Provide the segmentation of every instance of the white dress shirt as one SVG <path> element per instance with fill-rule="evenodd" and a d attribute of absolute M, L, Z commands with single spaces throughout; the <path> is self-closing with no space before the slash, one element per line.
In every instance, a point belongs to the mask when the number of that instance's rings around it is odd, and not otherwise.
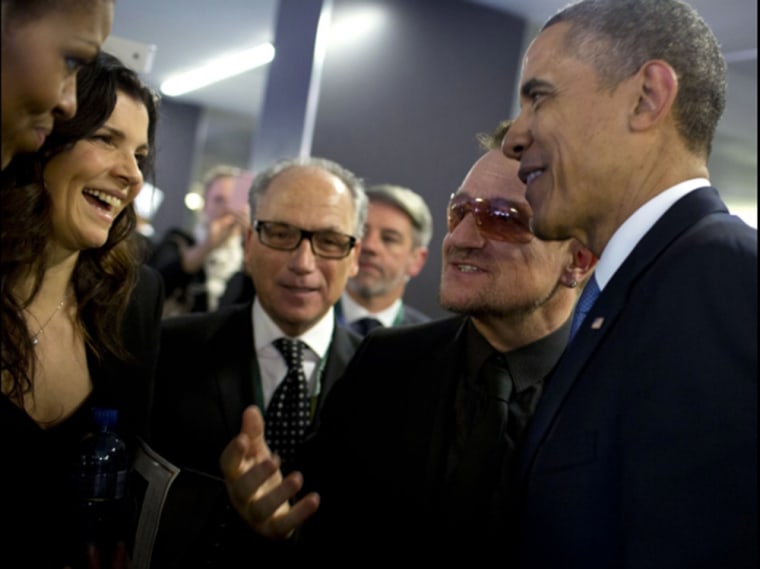
<path fill-rule="evenodd" d="M 394 324 L 403 301 L 399 298 L 390 306 L 386 309 L 377 313 L 371 313 L 364 307 L 360 305 L 351 298 L 345 291 L 341 298 L 341 308 L 343 320 L 347 325 L 365 317 L 369 317 L 377 319 L 385 327 L 392 327 Z"/>
<path fill-rule="evenodd" d="M 675 202 L 694 190 L 711 185 L 710 181 L 704 178 L 695 178 L 680 183 L 659 194 L 644 204 L 629 217 L 614 233 L 605 247 L 599 259 L 594 272 L 599 289 L 602 290 L 642 238 Z"/>
<path fill-rule="evenodd" d="M 267 314 L 256 297 L 253 304 L 252 313 L 254 347 L 259 367 L 265 410 L 278 385 L 286 377 L 287 365 L 282 355 L 273 344 L 276 339 L 284 337 L 289 338 Z M 303 354 L 304 361 L 303 365 L 310 396 L 313 397 L 319 394 L 320 386 L 319 377 L 330 345 L 335 324 L 333 310 L 328 310 L 324 317 L 305 333 L 293 339 L 302 340 L 306 345 Z"/>

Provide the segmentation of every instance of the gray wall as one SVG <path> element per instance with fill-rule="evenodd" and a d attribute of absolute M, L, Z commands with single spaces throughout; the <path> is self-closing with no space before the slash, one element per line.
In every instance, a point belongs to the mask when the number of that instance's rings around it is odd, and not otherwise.
<path fill-rule="evenodd" d="M 326 157 L 343 164 L 369 183 L 390 183 L 408 186 L 424 196 L 433 212 L 434 228 L 429 259 L 422 273 L 408 284 L 406 301 L 432 316 L 446 316 L 437 301 L 441 262 L 440 245 L 445 232 L 445 208 L 449 198 L 480 153 L 475 134 L 491 130 L 500 120 L 510 117 L 526 23 L 503 12 L 456 0 L 333 0 L 329 5 L 335 23 L 363 7 L 380 6 L 387 16 L 381 28 L 365 35 L 361 42 L 329 44 L 321 71 L 317 110 L 310 154 Z M 199 107 L 165 100 L 158 130 L 157 184 L 177 205 L 199 175 L 213 130 L 214 118 Z M 253 154 L 275 155 L 282 144 L 277 136 L 261 137 L 266 130 L 292 132 L 292 125 L 283 117 L 285 103 L 293 105 L 293 112 L 302 117 L 307 94 L 300 92 L 298 97 L 277 97 L 278 88 L 289 83 L 282 73 L 270 73 L 267 96 L 259 121 L 262 131 L 253 133 Z M 292 8 L 278 13 L 277 52 L 308 54 L 296 49 L 301 43 L 288 25 L 297 30 L 304 26 L 304 18 L 293 19 Z M 153 223 L 159 236 L 172 226 L 190 227 L 193 216 L 184 207 L 161 207 Z M 236 164 L 250 141 L 238 136 L 233 143 L 241 151 L 226 162 Z M 283 65 L 289 70 L 311 68 L 312 60 L 297 66 L 275 59 L 272 66 Z M 294 44 L 289 52 L 281 43 L 293 40 Z M 285 0 L 290 8 L 301 0 Z M 300 140 L 301 133 L 288 134 Z"/>
<path fill-rule="evenodd" d="M 187 228 L 192 226 L 192 214 L 185 208 L 181 206 L 185 195 L 189 190 L 199 147 L 203 138 L 204 126 L 204 110 L 196 105 L 176 102 L 166 99 L 160 103 L 158 126 L 156 136 L 156 168 L 155 185 L 165 193 L 164 203 L 169 205 L 160 207 L 153 220 L 153 225 L 156 231 L 156 237 L 160 238 L 168 228 L 175 227 Z"/>
<path fill-rule="evenodd" d="M 374 42 L 365 37 L 361 49 L 328 50 L 325 58 L 311 154 L 337 160 L 370 183 L 393 183 L 407 186 L 425 196 L 433 214 L 434 231 L 429 259 L 422 273 L 408 284 L 406 300 L 432 316 L 447 315 L 438 305 L 438 288 L 441 265 L 440 245 L 445 232 L 445 211 L 450 193 L 455 190 L 480 152 L 475 136 L 479 132 L 490 131 L 501 120 L 510 116 L 523 39 L 524 22 L 503 13 L 461 2 L 442 0 L 385 0 L 379 1 L 334 0 L 333 21 L 339 21 L 343 12 L 356 9 L 361 4 L 381 3 L 391 16 Z"/>

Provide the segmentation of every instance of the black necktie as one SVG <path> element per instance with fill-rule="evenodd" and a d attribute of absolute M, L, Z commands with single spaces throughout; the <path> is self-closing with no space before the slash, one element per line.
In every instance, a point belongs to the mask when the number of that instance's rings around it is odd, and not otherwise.
<path fill-rule="evenodd" d="M 517 390 L 505 359 L 501 354 L 494 354 L 485 361 L 479 372 L 479 381 L 482 387 L 482 404 L 477 408 L 469 435 L 460 444 L 455 467 L 447 488 L 448 496 L 447 508 L 443 514 L 450 517 L 450 526 L 467 541 L 488 543 L 495 539 L 504 540 L 512 523 L 515 496 L 514 479 L 519 449 L 539 393 L 540 381 Z"/>
<path fill-rule="evenodd" d="M 499 484 L 500 472 L 505 454 L 509 451 L 506 433 L 509 411 L 508 404 L 512 391 L 512 381 L 501 354 L 494 354 L 485 361 L 479 372 L 477 389 L 465 396 L 476 406 L 468 412 L 463 408 L 458 411 L 457 441 L 450 449 L 450 473 L 446 491 L 448 504 L 442 514 L 447 517 L 449 526 L 473 534 L 463 539 L 472 540 L 475 535 L 482 534 L 491 523 L 489 514 L 494 498 L 494 492 Z"/>
<path fill-rule="evenodd" d="M 374 318 L 370 317 L 365 317 L 350 323 L 350 328 L 359 335 L 364 336 L 376 328 L 381 327 L 382 323 L 378 320 Z"/>
<path fill-rule="evenodd" d="M 288 367 L 286 377 L 277 388 L 267 408 L 265 424 L 265 437 L 272 451 L 278 453 L 283 462 L 283 470 L 287 469 L 286 465 L 290 465 L 303 438 L 310 421 L 310 406 L 305 375 L 302 367 L 304 342 L 281 338 L 272 343 L 283 355 Z"/>

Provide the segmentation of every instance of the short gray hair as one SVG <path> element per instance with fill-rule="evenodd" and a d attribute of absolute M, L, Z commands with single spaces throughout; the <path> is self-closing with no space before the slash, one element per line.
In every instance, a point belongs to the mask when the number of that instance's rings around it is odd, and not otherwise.
<path fill-rule="evenodd" d="M 559 11 L 544 24 L 542 31 L 555 24 L 567 21 L 570 25 L 566 46 L 572 53 L 594 66 L 604 85 L 610 90 L 638 71 L 645 62 L 657 59 L 667 62 L 677 74 L 679 86 L 673 108 L 678 131 L 685 144 L 692 152 L 709 157 L 713 137 L 726 103 L 726 64 L 716 37 L 694 8 L 680 0 L 582 0 Z"/>
<path fill-rule="evenodd" d="M 413 244 L 416 247 L 427 247 L 432 237 L 433 229 L 433 220 L 429 207 L 421 196 L 408 188 L 396 185 L 386 184 L 381 184 L 368 187 L 367 192 L 370 202 L 381 202 L 395 207 L 404 213 L 411 220 Z"/>
<path fill-rule="evenodd" d="M 347 187 L 351 195 L 355 216 L 355 223 L 353 233 L 355 237 L 361 238 L 367 215 L 368 200 L 363 181 L 353 173 L 336 162 L 324 158 L 314 157 L 300 157 L 281 160 L 259 174 L 253 180 L 249 195 L 250 214 L 252 223 L 255 218 L 259 201 L 275 178 L 286 170 L 296 167 L 313 167 L 326 171 L 341 180 Z"/>

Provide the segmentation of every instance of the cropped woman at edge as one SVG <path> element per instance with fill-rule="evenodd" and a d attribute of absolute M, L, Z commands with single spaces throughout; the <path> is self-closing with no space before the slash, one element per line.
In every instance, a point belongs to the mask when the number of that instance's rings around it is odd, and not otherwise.
<path fill-rule="evenodd" d="M 133 453 L 139 438 L 147 438 L 147 419 L 158 346 L 163 293 L 160 275 L 137 261 L 133 202 L 152 166 L 157 114 L 156 98 L 134 73 L 115 58 L 102 52 L 93 62 L 83 67 L 77 78 L 78 112 L 75 118 L 58 124 L 38 153 L 16 157 L 10 167 L 15 184 L 3 189 L 0 210 L 1 247 L 0 273 L 2 312 L 2 394 L 0 398 L 0 508 L 6 521 L 0 556 L 8 555 L 30 567 L 74 567 L 73 496 L 69 483 L 71 465 L 82 436 L 91 429 L 92 407 L 115 408 L 120 413 L 117 429 Z"/>
<path fill-rule="evenodd" d="M 20 153 L 36 151 L 53 128 L 54 121 L 69 119 L 76 113 L 76 75 L 83 65 L 94 59 L 111 29 L 115 0 L 2 0 L 0 24 L 2 43 L 2 63 L 0 67 L 2 91 L 2 171 L 6 168 L 13 156 Z"/>

